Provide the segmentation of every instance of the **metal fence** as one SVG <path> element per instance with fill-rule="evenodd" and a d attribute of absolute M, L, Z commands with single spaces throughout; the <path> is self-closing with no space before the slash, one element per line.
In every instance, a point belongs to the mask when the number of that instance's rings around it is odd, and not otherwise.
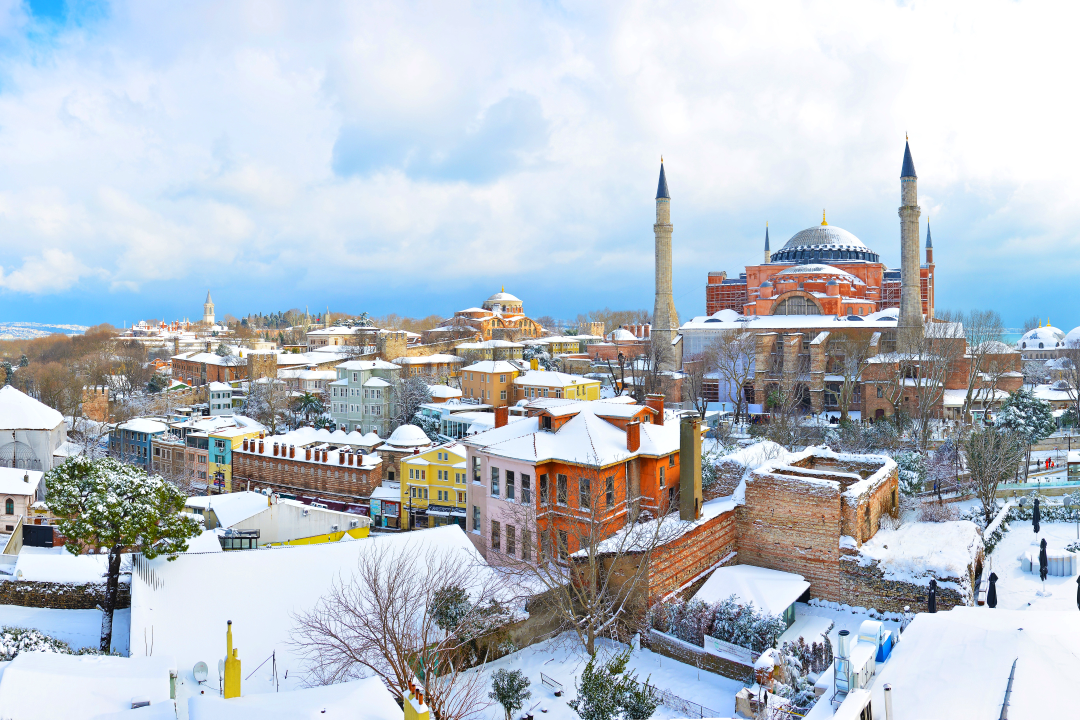
<path fill-rule="evenodd" d="M 684 714 L 688 718 L 712 718 L 721 717 L 720 713 L 696 703 L 680 697 L 669 691 L 653 686 L 651 686 L 656 695 L 664 706 Z"/>
<path fill-rule="evenodd" d="M 541 672 L 540 675 L 542 685 L 551 689 L 557 697 L 561 696 L 564 691 L 563 685 L 557 681 Z"/>

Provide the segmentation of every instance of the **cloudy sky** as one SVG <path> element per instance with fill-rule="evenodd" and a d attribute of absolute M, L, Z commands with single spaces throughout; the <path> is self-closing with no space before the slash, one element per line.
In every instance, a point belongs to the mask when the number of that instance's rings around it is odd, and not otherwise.
<path fill-rule="evenodd" d="M 675 302 L 683 319 L 703 313 L 706 272 L 759 263 L 766 220 L 775 247 L 822 216 L 857 235 L 893 266 L 899 265 L 899 177 L 905 132 L 910 133 L 925 227 L 929 215 L 935 243 L 939 307 L 998 309 L 1011 326 L 1036 313 L 1067 330 L 1080 322 L 1077 300 L 1080 134 L 1077 130 L 1075 4 L 900 2 L 507 3 L 403 2 L 86 2 L 0 0 L 0 320 L 94 323 L 199 315 L 208 288 L 221 315 L 304 307 L 424 316 L 475 305 L 502 286 L 522 298 L 529 314 L 570 318 L 594 308 L 652 308 L 653 202 L 661 153 L 673 196 Z"/>

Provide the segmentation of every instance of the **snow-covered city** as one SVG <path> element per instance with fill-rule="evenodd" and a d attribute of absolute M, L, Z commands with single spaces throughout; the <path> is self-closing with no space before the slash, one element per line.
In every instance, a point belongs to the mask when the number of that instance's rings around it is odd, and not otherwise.
<path fill-rule="evenodd" d="M 1080 302 L 1073 160 L 1080 158 L 1067 70 L 1074 66 L 1073 5 L 858 3 L 456 3 L 14 0 L 0 4 L 0 413 L 0 720 L 1039 720 L 1073 717 L 1072 681 L 1080 675 Z"/>

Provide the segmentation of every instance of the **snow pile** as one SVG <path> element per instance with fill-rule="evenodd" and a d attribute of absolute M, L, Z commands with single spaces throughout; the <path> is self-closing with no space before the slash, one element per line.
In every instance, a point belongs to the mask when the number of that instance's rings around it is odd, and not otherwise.
<path fill-rule="evenodd" d="M 18 579 L 30 581 L 79 584 L 104 582 L 108 556 L 91 554 L 73 555 L 63 547 L 44 548 L 24 546 L 18 556 L 14 574 Z M 123 555 L 121 570 L 130 570 L 131 564 L 130 555 Z"/>
<path fill-rule="evenodd" d="M 3 627 L 0 631 L 0 661 L 11 661 L 22 652 L 43 652 L 50 653 L 71 654 L 72 650 L 66 643 L 43 634 L 39 630 L 11 627 Z"/>
<path fill-rule="evenodd" d="M 906 523 L 896 530 L 881 529 L 860 548 L 858 559 L 859 565 L 866 566 L 876 562 L 884 574 L 884 579 L 926 586 L 932 577 L 938 580 L 957 579 L 966 585 L 970 570 L 982 549 L 982 538 L 977 526 L 969 521 L 950 521 L 942 523 L 930 523 L 920 522 Z"/>
<path fill-rule="evenodd" d="M 742 605 L 755 605 L 771 615 L 781 615 L 811 586 L 801 575 L 749 565 L 732 565 L 716 569 L 693 598 L 711 604 L 730 597 Z"/>
<path fill-rule="evenodd" d="M 215 695 L 197 695 L 188 700 L 188 720 L 289 720 L 310 718 L 326 720 L 363 718 L 367 720 L 400 720 L 403 713 L 379 678 L 367 678 L 361 680 L 286 692 L 255 694 L 226 700 Z"/>

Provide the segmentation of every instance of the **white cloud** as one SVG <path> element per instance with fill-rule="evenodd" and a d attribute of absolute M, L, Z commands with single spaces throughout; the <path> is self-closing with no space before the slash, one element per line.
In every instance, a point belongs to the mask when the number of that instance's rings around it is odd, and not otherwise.
<path fill-rule="evenodd" d="M 69 289 L 83 277 L 94 273 L 71 253 L 50 248 L 38 256 L 25 257 L 20 268 L 6 272 L 4 267 L 0 266 L 0 288 L 16 292 L 37 295 L 59 292 Z"/>
<path fill-rule="evenodd" d="M 1072 130 L 1077 102 L 1069 87 L 1076 7 L 1003 2 L 900 4 L 885 2 L 555 5 L 544 3 L 472 8 L 438 3 L 298 4 L 265 2 L 115 3 L 105 18 L 65 28 L 45 44 L 25 40 L 21 10 L 0 10 L 0 30 L 10 47 L 0 60 L 0 254 L 9 258 L 37 246 L 75 268 L 53 282 L 22 279 L 35 260 L 3 277 L 12 292 L 59 292 L 88 277 L 147 293 L 147 283 L 186 281 L 201 286 L 212 273 L 255 295 L 271 286 L 356 287 L 357 294 L 399 302 L 394 286 L 436 285 L 449 274 L 473 280 L 559 275 L 593 305 L 609 288 L 618 296 L 601 304 L 651 305 L 651 204 L 659 153 L 669 161 L 681 310 L 701 312 L 705 272 L 755 261 L 765 219 L 772 220 L 774 243 L 816 221 L 820 207 L 894 263 L 898 257 L 898 177 L 904 130 L 910 132 L 926 210 L 933 210 L 941 299 L 956 304 L 980 297 L 985 277 L 1023 254 L 1024 270 L 1053 283 L 1071 279 L 1075 254 L 1080 140 Z M 587 310 L 569 298 L 554 310 Z"/>

